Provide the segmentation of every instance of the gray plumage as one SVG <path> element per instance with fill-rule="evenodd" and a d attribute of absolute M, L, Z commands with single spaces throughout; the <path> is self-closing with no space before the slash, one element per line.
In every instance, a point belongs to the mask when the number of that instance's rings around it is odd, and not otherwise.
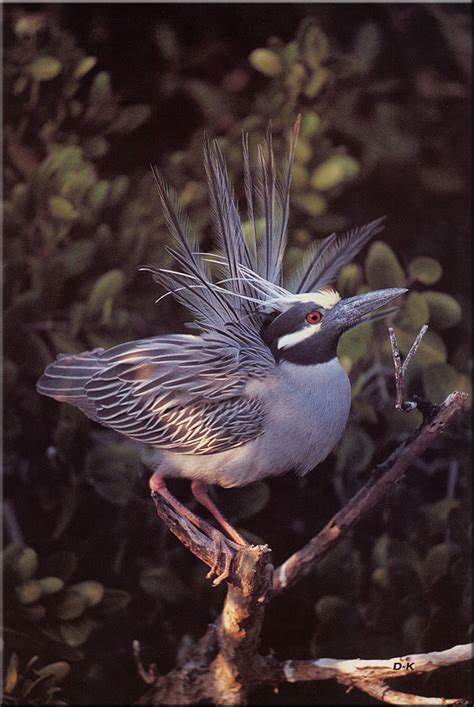
<path fill-rule="evenodd" d="M 150 338 L 76 355 L 61 355 L 47 368 L 36 386 L 40 393 L 77 406 L 92 419 L 152 448 L 149 462 L 164 475 L 179 475 L 232 487 L 294 468 L 303 474 L 324 459 L 339 440 L 346 425 L 350 404 L 349 380 L 336 357 L 336 343 L 342 331 L 361 322 L 371 312 L 401 294 L 404 290 L 383 290 L 369 301 L 355 297 L 352 311 L 334 291 L 326 289 L 341 270 L 382 226 L 382 218 L 342 236 L 331 235 L 312 249 L 301 270 L 286 286 L 282 267 L 287 238 L 292 163 L 300 121 L 292 132 L 287 160 L 280 172 L 276 169 L 270 133 L 259 148 L 257 177 L 251 175 L 248 137 L 243 138 L 244 184 L 251 235 L 246 242 L 242 221 L 219 144 L 205 137 L 204 160 L 217 253 L 202 253 L 187 216 L 182 212 L 177 197 L 158 171 L 154 170 L 158 193 L 173 244 L 166 248 L 176 261 L 175 269 L 152 266 L 143 267 L 192 314 L 197 334 L 174 334 Z M 210 264 L 220 272 L 218 279 L 210 277 Z M 263 234 L 259 235 L 257 221 L 264 219 Z M 308 317 L 313 311 L 322 322 L 312 322 Z"/>

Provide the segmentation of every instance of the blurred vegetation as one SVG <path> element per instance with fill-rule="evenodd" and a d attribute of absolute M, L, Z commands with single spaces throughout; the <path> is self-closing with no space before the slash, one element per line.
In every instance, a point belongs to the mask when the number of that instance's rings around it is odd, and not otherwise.
<path fill-rule="evenodd" d="M 203 129 L 220 137 L 239 196 L 242 192 L 241 130 L 248 131 L 254 147 L 271 119 L 277 153 L 282 153 L 286 132 L 301 111 L 302 127 L 295 165 L 287 268 L 290 272 L 313 239 L 387 213 L 387 233 L 341 273 L 337 285 L 343 297 L 378 287 L 408 286 L 411 290 L 394 322 L 403 354 L 423 323 L 430 327 L 411 365 L 408 389 L 439 403 L 452 389 L 470 390 L 468 245 L 470 40 L 468 11 L 438 6 L 353 9 L 297 5 L 259 24 L 259 6 L 222 13 L 203 6 L 209 29 L 200 37 L 191 6 L 187 20 L 153 6 L 98 8 L 37 6 L 34 13 L 10 5 L 5 22 L 4 320 L 5 524 L 5 702 L 20 704 L 130 703 L 142 690 L 132 661 L 131 642 L 136 638 L 161 672 L 171 668 L 177 656 L 218 614 L 223 591 L 210 588 L 203 569 L 157 520 L 146 493 L 145 472 L 135 447 L 90 423 L 77 410 L 40 398 L 33 388 L 37 377 L 57 353 L 83 350 L 179 329 L 187 317 L 167 298 L 155 309 L 156 288 L 136 266 L 163 260 L 167 236 L 148 165 L 154 159 L 174 185 L 204 242 L 209 238 L 210 219 L 201 158 Z M 425 456 L 380 508 L 329 555 L 311 576 L 269 608 L 264 647 L 282 657 L 380 657 L 443 648 L 468 640 L 470 617 L 470 510 L 469 419 L 461 416 L 438 448 Z M 385 323 L 376 322 L 344 335 L 338 352 L 353 384 L 353 408 L 348 429 L 334 456 L 305 478 L 290 475 L 237 490 L 214 492 L 227 516 L 251 539 L 268 542 L 278 563 L 309 539 L 360 486 L 373 464 L 383 459 L 420 421 L 419 413 L 395 412 L 390 349 Z M 256 695 L 264 704 L 284 700 L 312 704 L 353 699 L 333 685 L 304 685 Z M 457 693 L 467 679 L 464 670 L 426 677 L 423 692 Z M 128 62 L 130 38 L 144 64 Z M 171 487 L 188 502 L 188 485 L 177 481 Z M 230 28 L 249 26 L 238 46 Z"/>

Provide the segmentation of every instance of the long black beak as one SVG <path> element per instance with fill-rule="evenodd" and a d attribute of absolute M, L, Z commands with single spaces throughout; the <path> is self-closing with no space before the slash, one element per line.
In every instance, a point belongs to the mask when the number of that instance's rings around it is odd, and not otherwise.
<path fill-rule="evenodd" d="M 389 288 L 375 291 L 342 300 L 336 304 L 326 318 L 331 320 L 331 324 L 337 327 L 341 333 L 358 325 L 369 319 L 368 315 L 386 305 L 390 302 L 408 291 L 406 288 Z"/>

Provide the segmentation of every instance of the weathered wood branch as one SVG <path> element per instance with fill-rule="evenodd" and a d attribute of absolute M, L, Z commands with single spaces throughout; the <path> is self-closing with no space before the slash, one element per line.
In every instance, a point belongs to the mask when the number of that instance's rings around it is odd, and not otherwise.
<path fill-rule="evenodd" d="M 157 677 L 152 689 L 139 700 L 136 704 L 194 704 L 207 700 L 214 704 L 245 705 L 249 686 L 255 684 L 255 677 L 266 670 L 266 661 L 258 652 L 266 598 L 272 583 L 272 568 L 269 548 L 265 546 L 249 546 L 240 551 L 235 561 L 235 569 L 228 582 L 228 589 L 222 613 L 215 625 L 210 625 L 207 632 L 190 650 L 179 665 L 166 675 Z M 144 673 L 148 684 L 150 671 L 145 671 L 140 663 L 140 674 Z M 231 584 L 234 576 L 238 577 L 238 585 Z"/>
<path fill-rule="evenodd" d="M 276 682 L 297 682 L 317 680 L 335 679 L 343 684 L 352 684 L 356 681 L 362 684 L 366 681 L 373 682 L 380 682 L 389 678 L 399 678 L 408 674 L 431 672 L 440 668 L 457 664 L 471 660 L 473 656 L 474 644 L 461 644 L 446 650 L 419 654 L 412 654 L 386 659 L 340 659 L 324 658 L 312 660 L 288 660 L 280 663 L 275 661 L 272 669 L 268 671 L 263 681 L 272 684 Z"/>
<path fill-rule="evenodd" d="M 465 392 L 454 391 L 439 407 L 434 408 L 434 415 L 423 423 L 420 427 L 381 464 L 376 467 L 366 483 L 350 501 L 339 511 L 334 516 L 321 531 L 300 550 L 295 553 L 275 570 L 273 592 L 279 593 L 310 572 L 315 565 L 345 534 L 383 499 L 390 490 L 403 476 L 412 463 L 432 445 L 444 431 L 454 415 L 459 411 L 468 396 Z"/>

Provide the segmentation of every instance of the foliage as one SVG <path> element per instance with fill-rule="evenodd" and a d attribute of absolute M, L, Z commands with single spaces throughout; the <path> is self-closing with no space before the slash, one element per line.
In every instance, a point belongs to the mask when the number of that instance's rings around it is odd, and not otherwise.
<path fill-rule="evenodd" d="M 154 308 L 159 293 L 137 265 L 165 260 L 166 229 L 152 190 L 148 150 L 177 189 L 200 238 L 208 245 L 210 219 L 202 165 L 202 130 L 220 137 L 238 197 L 242 196 L 241 130 L 249 131 L 253 149 L 271 121 L 276 152 L 282 155 L 286 134 L 300 111 L 303 120 L 294 169 L 287 271 L 299 265 L 303 250 L 316 238 L 388 213 L 386 234 L 340 274 L 337 286 L 343 297 L 385 286 L 407 286 L 411 290 L 392 319 L 404 354 L 423 323 L 430 327 L 410 367 L 408 390 L 439 402 L 454 388 L 470 390 L 469 314 L 459 234 L 468 176 L 463 131 L 468 93 L 462 17 L 438 8 L 370 10 L 350 23 L 350 36 L 343 36 L 335 11 L 286 8 L 280 36 L 269 25 L 237 47 L 227 38 L 198 37 L 190 18 L 189 47 L 182 32 L 187 20 L 146 16 L 142 7 L 133 8 L 151 57 L 145 67 L 154 80 L 125 87 L 120 28 L 130 17 L 117 5 L 89 23 L 98 36 L 107 29 L 117 38 L 118 61 L 111 71 L 101 41 L 84 43 L 85 51 L 61 24 L 68 10 L 28 12 L 14 7 L 6 14 L 5 71 L 4 327 L 5 455 L 7 539 L 13 543 L 5 550 L 6 697 L 10 703 L 57 703 L 59 682 L 73 703 L 131 703 L 142 690 L 131 657 L 131 641 L 140 638 L 147 656 L 164 672 L 217 614 L 222 595 L 205 581 L 205 572 L 159 523 L 149 502 L 139 449 L 95 426 L 75 410 L 38 397 L 33 383 L 57 353 L 86 350 L 181 328 L 185 315 L 167 298 Z M 459 420 L 440 450 L 419 462 L 385 504 L 319 565 L 315 573 L 269 609 L 264 646 L 282 656 L 377 657 L 441 648 L 467 640 L 469 617 L 467 520 L 469 512 L 468 420 Z M 335 454 L 306 478 L 287 476 L 238 489 L 213 491 L 220 506 L 250 540 L 268 542 L 278 563 L 301 545 L 356 491 L 373 464 L 384 458 L 420 422 L 420 414 L 394 411 L 392 365 L 385 320 L 347 332 L 340 342 L 339 355 L 352 380 L 353 404 L 349 427 Z M 415 12 L 428 13 L 430 36 L 451 63 L 446 75 L 431 51 L 404 69 L 402 58 L 416 43 L 405 37 L 404 24 Z M 295 687 L 289 698 L 309 704 L 341 698 L 320 690 Z M 183 132 L 178 145 L 165 146 L 167 135 Z M 150 143 L 157 115 L 159 154 Z M 176 481 L 171 488 L 185 497 L 189 487 Z M 250 5 L 248 27 L 257 32 Z"/>
<path fill-rule="evenodd" d="M 61 691 L 59 685 L 68 675 L 70 671 L 69 663 L 62 661 L 48 664 L 39 669 L 34 667 L 38 660 L 38 656 L 33 656 L 22 671 L 19 662 L 18 655 L 13 652 L 10 657 L 4 680 L 3 691 L 4 704 L 27 704 L 64 705 L 69 704 L 58 695 Z"/>

